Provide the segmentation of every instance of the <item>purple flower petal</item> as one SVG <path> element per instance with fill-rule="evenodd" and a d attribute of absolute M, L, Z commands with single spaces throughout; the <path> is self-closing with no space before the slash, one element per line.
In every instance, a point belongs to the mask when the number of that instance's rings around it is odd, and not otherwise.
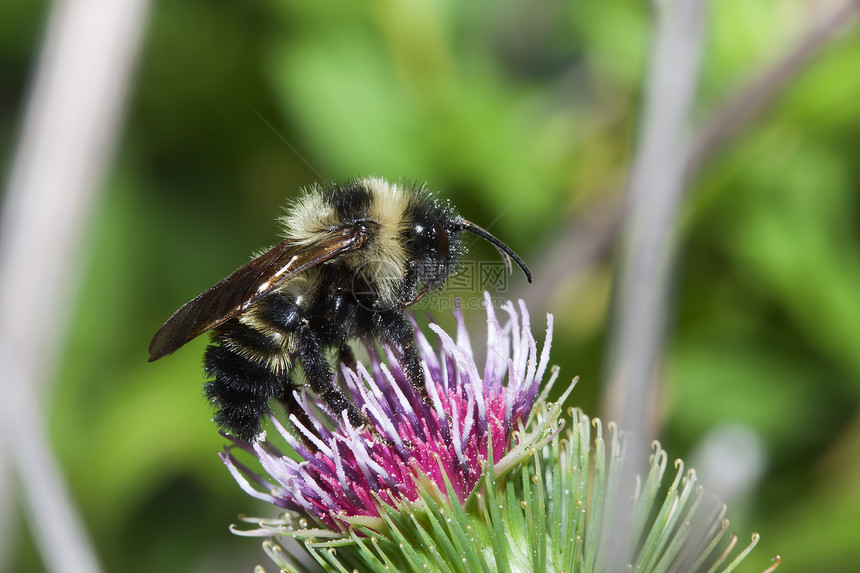
<path fill-rule="evenodd" d="M 357 405 L 374 424 L 373 430 L 351 427 L 344 413 L 339 417 L 323 412 L 303 391 L 294 396 L 305 415 L 289 415 L 297 438 L 273 417 L 276 433 L 304 459 L 299 462 L 283 455 L 268 441 L 242 446 L 253 453 L 275 484 L 238 462 L 229 451 L 220 456 L 240 486 L 249 494 L 286 509 L 296 511 L 333 530 L 345 530 L 353 522 L 372 523 L 381 516 L 381 504 L 395 506 L 402 501 L 416 501 L 421 486 L 429 480 L 443 492 L 448 479 L 461 503 L 480 480 L 492 439 L 493 465 L 513 449 L 513 430 L 526 423 L 549 360 L 552 320 L 548 317 L 546 338 L 540 353 L 531 332 L 528 311 L 521 302 L 518 309 L 508 301 L 503 307 L 505 319 L 500 324 L 489 295 L 485 295 L 487 318 L 487 354 L 482 374 L 476 364 L 459 302 L 453 312 L 456 323 L 456 340 L 433 322 L 429 327 L 439 340 L 436 349 L 416 326 L 415 338 L 425 376 L 427 401 L 414 389 L 404 373 L 399 349 L 383 348 L 384 364 L 377 348 L 368 344 L 369 369 L 360 363 L 354 371 L 342 367 L 344 380 Z"/>

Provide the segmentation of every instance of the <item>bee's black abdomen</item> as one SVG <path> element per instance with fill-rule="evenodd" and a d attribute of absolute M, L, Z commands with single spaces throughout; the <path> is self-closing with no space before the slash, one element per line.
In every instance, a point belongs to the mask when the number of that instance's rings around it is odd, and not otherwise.
<path fill-rule="evenodd" d="M 214 421 L 220 426 L 227 429 L 238 438 L 251 442 L 261 430 L 261 421 L 267 412 L 269 398 L 283 396 L 285 392 L 286 378 L 276 374 L 267 368 L 250 360 L 223 346 L 212 345 L 208 347 L 204 357 L 205 372 L 213 379 L 204 385 L 204 393 L 216 410 Z"/>

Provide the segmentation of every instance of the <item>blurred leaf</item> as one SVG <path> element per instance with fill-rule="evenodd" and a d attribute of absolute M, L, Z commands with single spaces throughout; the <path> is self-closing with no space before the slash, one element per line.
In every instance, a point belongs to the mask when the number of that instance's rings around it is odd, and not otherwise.
<path fill-rule="evenodd" d="M 856 342 L 860 336 L 860 250 L 857 241 L 855 221 L 856 198 L 847 181 L 841 160 L 828 150 L 812 142 L 792 142 L 791 134 L 777 132 L 761 142 L 761 147 L 755 151 L 763 157 L 782 157 L 781 161 L 762 161 L 751 167 L 751 188 L 742 200 L 746 207 L 745 216 L 736 218 L 726 236 L 742 267 L 756 287 L 779 301 L 818 350 L 840 362 L 852 375 L 833 381 L 847 386 L 860 395 L 860 355 L 856 350 Z"/>
<path fill-rule="evenodd" d="M 860 509 L 860 474 L 857 462 L 857 454 L 860 443 L 860 424 L 856 415 L 853 423 L 827 455 L 822 463 L 817 463 L 810 479 L 806 483 L 801 496 L 776 503 L 768 513 L 768 528 L 775 537 L 766 542 L 764 550 L 780 551 L 793 570 L 802 571 L 809 570 L 832 572 L 853 571 L 860 557 L 860 547 L 856 542 L 856 534 Z"/>
<path fill-rule="evenodd" d="M 750 344 L 754 338 L 737 331 L 714 329 L 696 334 L 690 333 L 674 344 L 668 368 L 667 401 L 670 406 L 674 432 L 689 441 L 703 436 L 711 428 L 721 423 L 741 423 L 752 428 L 767 442 L 772 456 L 782 461 L 819 447 L 838 426 L 839 418 L 833 410 L 847 410 L 836 396 L 818 390 L 829 381 L 826 374 L 799 358 L 786 361 L 787 350 L 774 341 L 771 347 Z M 798 423 L 796 412 L 803 412 L 803 423 Z"/>
<path fill-rule="evenodd" d="M 529 103 L 530 91 L 511 82 L 468 42 L 454 43 L 456 19 L 452 14 L 421 11 L 394 22 L 381 12 L 377 22 L 361 19 L 358 26 L 338 20 L 310 23 L 303 34 L 294 34 L 275 50 L 270 69 L 290 115 L 300 122 L 304 134 L 320 155 L 324 154 L 334 167 L 322 166 L 323 175 L 336 180 L 371 173 L 395 179 L 404 177 L 430 181 L 433 186 L 445 188 L 449 196 L 461 190 L 485 202 L 491 215 L 511 215 L 507 209 L 516 208 L 518 225 L 535 226 L 540 212 L 549 208 L 554 197 L 541 175 L 554 164 L 545 151 L 554 144 L 556 155 L 570 145 L 551 135 L 549 120 Z"/>

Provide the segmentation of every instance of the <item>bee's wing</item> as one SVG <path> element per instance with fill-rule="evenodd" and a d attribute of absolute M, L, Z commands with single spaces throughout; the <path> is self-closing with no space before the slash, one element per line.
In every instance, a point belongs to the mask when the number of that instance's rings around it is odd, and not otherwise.
<path fill-rule="evenodd" d="M 149 347 L 150 361 L 156 360 L 173 352 L 190 340 L 241 313 L 261 297 L 289 278 L 343 254 L 360 248 L 368 238 L 365 227 L 353 225 L 333 232 L 327 237 L 311 244 L 297 244 L 294 240 L 286 239 L 268 251 L 238 269 L 228 277 L 179 308 L 164 324 L 154 336 Z"/>

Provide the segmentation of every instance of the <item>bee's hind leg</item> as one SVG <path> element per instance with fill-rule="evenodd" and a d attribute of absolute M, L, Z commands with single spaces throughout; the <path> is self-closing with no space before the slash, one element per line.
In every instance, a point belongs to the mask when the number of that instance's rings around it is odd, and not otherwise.
<path fill-rule="evenodd" d="M 298 391 L 290 380 L 285 386 L 286 390 L 283 395 L 279 396 L 278 400 L 284 409 L 288 417 L 295 416 L 295 420 L 308 431 L 315 434 L 315 426 L 306 410 L 302 407 L 297 398 L 295 393 Z M 306 448 L 313 451 L 317 448 L 303 430 L 298 428 L 296 423 L 290 420 L 292 428 L 292 433 L 299 438 Z"/>

